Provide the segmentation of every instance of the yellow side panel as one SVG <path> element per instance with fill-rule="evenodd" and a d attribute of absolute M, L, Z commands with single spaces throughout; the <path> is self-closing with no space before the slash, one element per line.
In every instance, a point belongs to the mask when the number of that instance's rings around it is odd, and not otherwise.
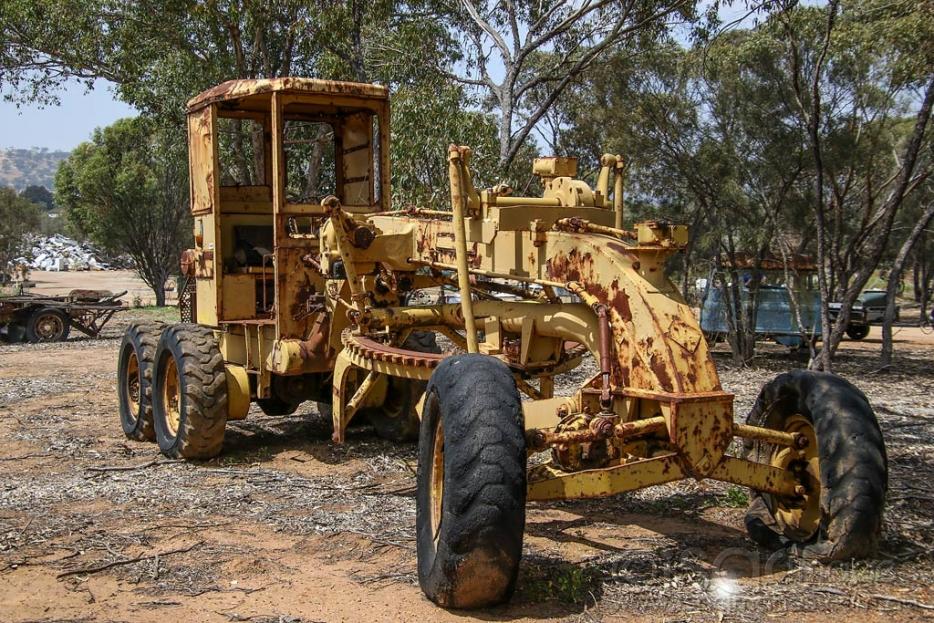
<path fill-rule="evenodd" d="M 216 119 L 214 106 L 209 106 L 188 116 L 189 155 L 191 207 L 193 213 L 200 213 L 213 210 L 217 202 L 218 189 L 215 177 L 217 152 L 216 151 Z"/>
<path fill-rule="evenodd" d="M 249 274 L 229 274 L 223 276 L 222 295 L 222 308 L 221 317 L 226 321 L 253 319 L 256 315 L 256 278 Z"/>
<path fill-rule="evenodd" d="M 197 322 L 202 325 L 218 326 L 218 319 L 215 292 L 213 285 L 215 283 L 213 279 L 197 279 L 196 284 L 196 300 Z"/>

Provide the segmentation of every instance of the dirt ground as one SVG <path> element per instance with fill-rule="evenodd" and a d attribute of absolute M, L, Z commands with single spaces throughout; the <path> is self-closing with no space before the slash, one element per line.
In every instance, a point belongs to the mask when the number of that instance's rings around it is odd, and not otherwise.
<path fill-rule="evenodd" d="M 29 272 L 29 280 L 36 285 L 29 288 L 31 293 L 46 295 L 64 295 L 74 289 L 109 290 L 114 293 L 128 291 L 122 298 L 128 305 L 155 305 L 155 296 L 151 288 L 139 278 L 135 271 L 129 270 L 99 271 L 73 271 L 59 272 L 34 270 Z M 174 304 L 174 291 L 166 291 L 168 304 Z"/>
<path fill-rule="evenodd" d="M 771 555 L 752 544 L 743 530 L 746 490 L 711 482 L 683 482 L 597 501 L 530 504 L 525 551 L 516 595 L 510 604 L 482 612 L 445 612 L 423 598 L 415 577 L 414 524 L 414 447 L 393 445 L 376 438 L 368 428 L 354 429 L 345 447 L 330 443 L 328 426 L 308 403 L 293 417 L 269 417 L 254 409 L 247 420 L 229 424 L 222 457 L 196 465 L 164 460 L 153 444 L 126 441 L 119 427 L 115 394 L 115 359 L 124 324 L 147 312 L 131 311 L 107 328 L 104 339 L 44 345 L 0 345 L 0 609 L 0 621 L 324 621 L 599 620 L 734 621 L 919 620 L 934 616 L 934 524 L 934 340 L 909 327 L 897 333 L 897 363 L 889 372 L 877 372 L 878 329 L 864 343 L 845 342 L 838 369 L 867 393 L 882 423 L 889 451 L 890 485 L 883 544 L 876 559 L 831 567 Z M 752 367 L 734 367 L 724 351 L 716 354 L 724 386 L 735 393 L 737 418 L 743 417 L 764 382 L 790 367 L 803 365 L 779 348 L 766 347 Z"/>

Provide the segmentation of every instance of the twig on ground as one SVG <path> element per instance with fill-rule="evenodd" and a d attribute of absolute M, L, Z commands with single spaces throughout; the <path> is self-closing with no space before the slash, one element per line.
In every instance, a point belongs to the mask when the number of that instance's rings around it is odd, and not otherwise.
<path fill-rule="evenodd" d="M 87 468 L 88 471 L 95 472 L 115 472 L 132 471 L 157 466 L 184 462 L 181 460 L 162 460 L 156 459 L 140 465 L 130 466 L 114 466 L 92 467 Z"/>
<path fill-rule="evenodd" d="M 921 602 L 912 599 L 900 598 L 895 596 L 880 594 L 870 594 L 869 597 L 873 599 L 888 601 L 911 606 L 927 610 L 934 610 L 934 605 Z"/>
<path fill-rule="evenodd" d="M 0 461 L 11 461 L 22 460 L 30 458 L 35 458 L 51 456 L 53 455 L 50 453 L 32 453 L 28 454 L 10 457 L 0 457 Z"/>
<path fill-rule="evenodd" d="M 60 573 L 55 577 L 58 579 L 74 575 L 78 575 L 91 574 L 106 570 L 113 567 L 122 565 L 131 564 L 158 557 L 164 557 L 170 555 L 188 552 L 204 544 L 203 540 L 187 547 L 165 551 L 129 559 L 119 560 L 95 566 L 72 570 Z"/>
<path fill-rule="evenodd" d="M 204 589 L 186 593 L 186 596 L 195 597 L 208 593 L 215 592 L 225 593 L 236 592 L 241 592 L 246 594 L 250 594 L 261 591 L 266 590 L 266 587 L 249 588 L 245 587 L 238 587 L 226 588 L 213 587 Z"/>

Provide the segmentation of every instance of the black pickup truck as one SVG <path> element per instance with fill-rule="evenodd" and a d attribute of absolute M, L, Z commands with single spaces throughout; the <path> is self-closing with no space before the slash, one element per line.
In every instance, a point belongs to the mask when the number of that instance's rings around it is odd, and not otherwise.
<path fill-rule="evenodd" d="M 855 340 L 864 339 L 869 333 L 872 324 L 881 324 L 883 320 L 886 306 L 886 290 L 870 289 L 862 292 L 859 296 L 851 309 L 849 321 L 846 331 L 847 336 Z M 831 320 L 835 321 L 843 304 L 833 301 L 829 306 Z M 900 308 L 896 304 L 896 321 L 900 320 Z"/>

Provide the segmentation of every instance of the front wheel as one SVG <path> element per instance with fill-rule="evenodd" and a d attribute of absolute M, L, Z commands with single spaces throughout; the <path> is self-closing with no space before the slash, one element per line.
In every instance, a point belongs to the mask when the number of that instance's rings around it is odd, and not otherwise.
<path fill-rule="evenodd" d="M 227 412 L 227 389 L 224 362 L 213 331 L 208 327 L 192 324 L 177 324 L 164 329 L 155 354 L 155 385 L 153 389 L 153 416 L 158 444 L 164 455 L 174 458 L 199 459 L 211 458 L 220 453 L 223 443 Z"/>
<path fill-rule="evenodd" d="M 447 358 L 437 368 L 429 381 L 420 429 L 418 456 L 416 531 L 419 583 L 426 596 L 438 605 L 449 608 L 477 608 L 491 606 L 508 600 L 514 589 L 521 557 L 525 517 L 526 481 L 526 448 L 520 399 L 510 370 L 503 362 L 490 356 L 467 354 Z"/>
<path fill-rule="evenodd" d="M 776 446 L 762 442 L 748 444 L 753 460 L 791 471 L 796 474 L 804 489 L 804 493 L 791 499 L 756 492 L 746 518 L 746 526 L 752 539 L 767 547 L 788 549 L 790 553 L 827 562 L 869 556 L 876 550 L 881 532 L 882 515 L 887 489 L 887 457 L 881 430 L 866 397 L 845 379 L 827 373 L 798 370 L 780 375 L 764 387 L 747 419 L 748 424 L 805 435 L 809 443 L 803 450 Z"/>

